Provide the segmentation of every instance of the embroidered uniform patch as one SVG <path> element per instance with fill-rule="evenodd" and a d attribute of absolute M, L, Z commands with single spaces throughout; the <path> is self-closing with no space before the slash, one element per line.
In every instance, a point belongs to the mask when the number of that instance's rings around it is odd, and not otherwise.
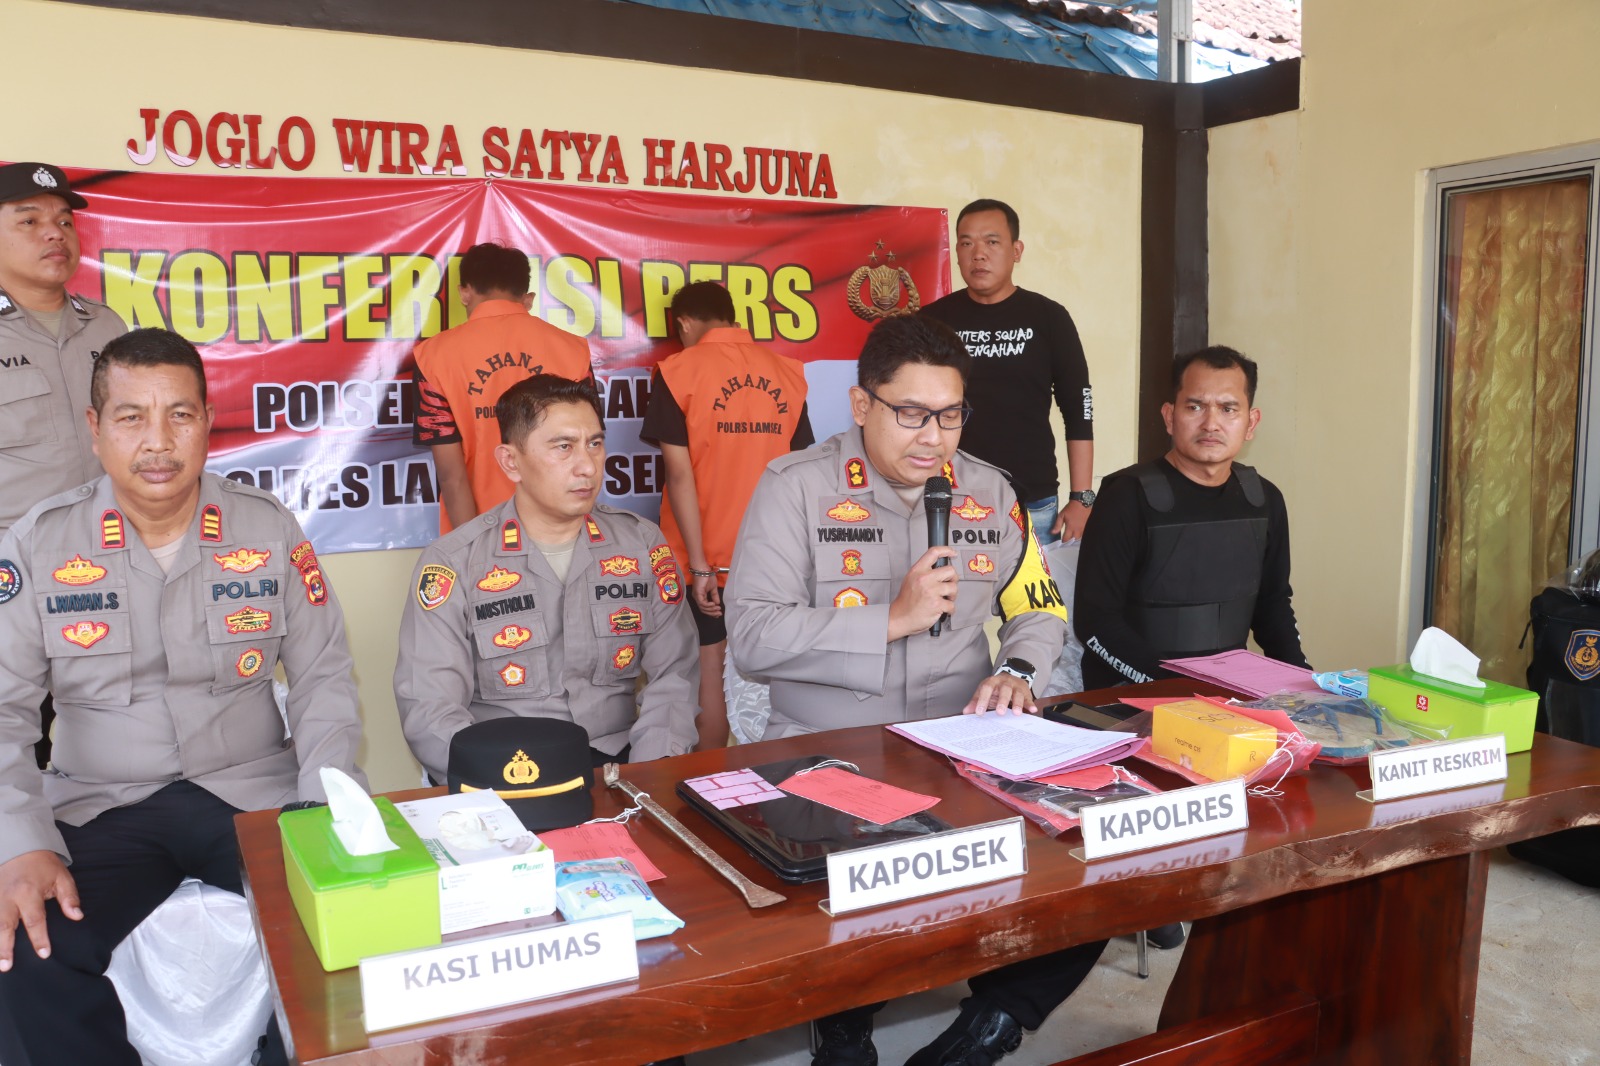
<path fill-rule="evenodd" d="M 457 576 L 456 572 L 450 568 L 441 564 L 428 564 L 423 566 L 419 578 L 416 594 L 418 602 L 425 610 L 432 611 L 446 602 L 452 593 Z"/>
<path fill-rule="evenodd" d="M 75 624 L 63 627 L 61 631 L 64 638 L 69 642 L 85 649 L 90 648 L 108 635 L 110 626 L 105 622 L 89 621 L 81 621 Z"/>
<path fill-rule="evenodd" d="M 835 595 L 833 603 L 836 608 L 849 608 L 869 605 L 869 600 L 865 593 L 855 587 L 848 587 Z"/>
<path fill-rule="evenodd" d="M 265 565 L 271 557 L 271 550 L 259 550 L 243 547 L 226 554 L 214 553 L 213 558 L 223 570 L 244 574 L 249 573 Z"/>
<path fill-rule="evenodd" d="M 523 576 L 507 570 L 496 565 L 488 571 L 485 576 L 476 583 L 478 589 L 490 592 L 500 592 L 505 591 L 519 584 Z"/>

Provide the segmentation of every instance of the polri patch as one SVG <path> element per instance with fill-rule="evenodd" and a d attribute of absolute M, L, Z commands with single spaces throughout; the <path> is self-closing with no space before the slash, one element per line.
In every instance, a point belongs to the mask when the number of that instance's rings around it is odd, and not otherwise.
<path fill-rule="evenodd" d="M 270 550 L 259 550 L 246 547 L 242 547 L 230 553 L 213 553 L 213 559 L 224 570 L 243 574 L 252 572 L 266 565 L 272 554 Z"/>
<path fill-rule="evenodd" d="M 69 642 L 85 649 L 92 647 L 108 635 L 110 627 L 106 622 L 85 620 L 62 628 L 62 636 Z"/>
<path fill-rule="evenodd" d="M 17 596 L 22 588 L 22 579 L 18 568 L 10 559 L 0 560 L 0 604 L 8 602 Z"/>
<path fill-rule="evenodd" d="M 499 593 L 514 587 L 523 579 L 521 575 L 498 566 L 494 566 L 476 583 L 476 587 L 483 591 Z"/>
<path fill-rule="evenodd" d="M 675 566 L 672 570 L 659 576 L 656 581 L 662 602 L 671 605 L 681 602 L 683 594 L 682 584 Z"/>
<path fill-rule="evenodd" d="M 59 583 L 74 586 L 79 586 L 91 584 L 105 577 L 107 573 L 106 569 L 82 558 L 81 553 L 52 572 L 53 579 Z"/>
<path fill-rule="evenodd" d="M 431 611 L 442 605 L 449 599 L 457 577 L 456 572 L 450 568 L 441 564 L 426 564 L 422 569 L 419 579 L 416 594 L 419 604 L 426 610 Z"/>
<path fill-rule="evenodd" d="M 668 567 L 675 567 L 675 560 L 670 546 L 664 543 L 651 548 L 648 555 L 653 573 L 659 575 Z"/>
<path fill-rule="evenodd" d="M 620 555 L 616 555 L 611 557 L 599 560 L 598 564 L 601 572 L 607 575 L 619 577 L 641 573 L 639 562 L 636 558 Z"/>
<path fill-rule="evenodd" d="M 240 677 L 248 678 L 253 676 L 261 670 L 265 661 L 264 654 L 261 649 L 251 648 L 243 652 L 236 661 L 236 671 Z"/>
<path fill-rule="evenodd" d="M 306 598 L 311 605 L 320 606 L 327 604 L 328 592 L 315 552 L 309 541 L 303 541 L 291 551 L 290 560 L 300 574 L 306 591 Z"/>

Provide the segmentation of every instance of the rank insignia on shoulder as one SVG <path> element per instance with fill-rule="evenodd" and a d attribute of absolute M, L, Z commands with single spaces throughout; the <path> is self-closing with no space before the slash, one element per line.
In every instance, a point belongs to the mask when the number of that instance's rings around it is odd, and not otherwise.
<path fill-rule="evenodd" d="M 989 518 L 994 512 L 994 508 L 981 506 L 972 496 L 966 495 L 960 507 L 952 509 L 952 514 L 970 522 L 977 522 Z"/>
<path fill-rule="evenodd" d="M 230 634 L 237 634 L 247 632 L 258 632 L 266 630 L 271 626 L 272 614 L 268 611 L 247 605 L 238 611 L 224 617 L 225 630 Z"/>
<path fill-rule="evenodd" d="M 81 621 L 75 624 L 63 627 L 61 631 L 64 638 L 69 642 L 85 649 L 90 648 L 106 637 L 109 632 L 109 626 L 106 622 L 88 621 Z"/>
<path fill-rule="evenodd" d="M 242 574 L 251 572 L 266 565 L 271 555 L 271 550 L 260 550 L 243 547 L 226 554 L 214 553 L 213 558 L 222 569 Z"/>
<path fill-rule="evenodd" d="M 826 516 L 837 521 L 852 523 L 863 521 L 870 517 L 871 511 L 852 499 L 845 499 L 829 509 L 825 512 Z"/>
<path fill-rule="evenodd" d="M 670 605 L 679 603 L 682 599 L 682 584 L 675 566 L 670 572 L 661 574 L 656 581 L 660 597 L 663 603 Z"/>
<path fill-rule="evenodd" d="M 857 576 L 863 573 L 862 559 L 860 551 L 851 549 L 842 551 L 842 573 L 847 576 Z"/>
<path fill-rule="evenodd" d="M 638 559 L 621 555 L 616 555 L 611 557 L 599 560 L 598 564 L 602 573 L 618 577 L 641 573 Z"/>
<path fill-rule="evenodd" d="M 618 635 L 640 632 L 643 618 L 639 611 L 625 607 L 613 612 L 609 615 L 608 620 L 611 633 Z"/>
<path fill-rule="evenodd" d="M 202 509 L 200 540 L 210 542 L 220 542 L 222 538 L 222 516 L 220 507 L 215 504 L 208 504 Z"/>
<path fill-rule="evenodd" d="M 22 581 L 19 569 L 10 559 L 0 560 L 0 604 L 5 603 L 16 597 L 22 588 Z"/>
<path fill-rule="evenodd" d="M 514 650 L 530 640 L 532 635 L 529 629 L 513 624 L 507 624 L 502 630 L 493 636 L 493 643 L 498 647 Z"/>
<path fill-rule="evenodd" d="M 508 663 L 497 673 L 506 687 L 520 687 L 526 682 L 526 671 L 521 665 L 514 663 Z"/>
<path fill-rule="evenodd" d="M 476 587 L 482 591 L 495 592 L 502 592 L 514 587 L 522 581 L 522 575 L 507 570 L 496 565 L 488 571 L 485 576 L 476 583 Z"/>
<path fill-rule="evenodd" d="M 1020 502 L 1016 502 L 1010 510 L 1010 516 L 1020 531 L 1025 537 L 1027 534 L 1027 523 Z"/>
<path fill-rule="evenodd" d="M 636 656 L 636 645 L 628 644 L 617 650 L 613 657 L 613 664 L 619 670 L 627 668 L 634 660 Z"/>
<path fill-rule="evenodd" d="M 102 516 L 102 549 L 119 549 L 125 546 L 123 526 L 123 518 L 116 509 L 107 509 Z"/>
<path fill-rule="evenodd" d="M 651 548 L 648 555 L 653 574 L 660 575 L 667 566 L 675 567 L 675 561 L 672 550 L 669 545 L 663 543 Z"/>
<path fill-rule="evenodd" d="M 958 488 L 957 480 L 954 474 L 952 462 L 946 461 L 943 465 L 941 472 L 944 477 L 950 481 L 952 489 Z"/>
<path fill-rule="evenodd" d="M 849 488 L 856 489 L 868 487 L 868 480 L 866 466 L 861 458 L 856 457 L 848 460 L 845 465 L 846 481 Z"/>
<path fill-rule="evenodd" d="M 968 569 L 974 573 L 981 574 L 988 574 L 994 571 L 995 565 L 988 555 L 983 553 L 978 553 L 971 558 L 968 563 Z"/>
<path fill-rule="evenodd" d="M 248 678 L 252 677 L 260 671 L 264 664 L 265 660 L 264 654 L 261 649 L 251 648 L 243 652 L 239 657 L 236 663 L 236 671 L 240 677 Z"/>
<path fill-rule="evenodd" d="M 598 524 L 594 521 L 592 517 L 586 516 L 585 522 L 588 538 L 591 543 L 603 543 L 605 539 L 603 534 Z"/>
<path fill-rule="evenodd" d="M 503 524 L 501 534 L 502 550 L 508 552 L 517 552 L 521 551 L 520 527 L 517 521 L 513 519 L 507 521 Z"/>
<path fill-rule="evenodd" d="M 76 555 L 51 574 L 58 583 L 76 586 L 91 584 L 105 577 L 107 573 L 106 569 L 88 560 L 83 559 L 81 555 Z"/>
<path fill-rule="evenodd" d="M 859 589 L 853 587 L 849 587 L 834 595 L 833 604 L 836 608 L 847 608 L 865 606 L 869 604 L 868 596 Z"/>
<path fill-rule="evenodd" d="M 424 610 L 432 611 L 447 601 L 451 595 L 457 576 L 456 572 L 450 568 L 441 564 L 428 564 L 422 567 L 416 592 L 417 600 Z"/>

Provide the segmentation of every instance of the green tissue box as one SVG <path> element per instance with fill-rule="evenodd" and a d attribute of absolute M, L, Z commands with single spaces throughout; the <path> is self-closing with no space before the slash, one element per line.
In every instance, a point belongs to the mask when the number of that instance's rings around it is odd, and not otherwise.
<path fill-rule="evenodd" d="M 438 866 L 424 844 L 387 798 L 374 798 L 387 833 L 398 849 L 367 856 L 349 856 L 333 830 L 331 810 L 326 806 L 282 813 L 279 820 L 287 882 L 296 909 L 325 971 L 354 967 L 361 958 L 434 945 L 441 942 Z"/>
<path fill-rule="evenodd" d="M 1418 674 L 1408 664 L 1369 669 L 1369 698 L 1383 706 L 1397 719 L 1432 729 L 1448 729 L 1448 741 L 1504 732 L 1508 754 L 1531 748 L 1538 700 L 1537 694 L 1487 679 L 1481 690 Z"/>

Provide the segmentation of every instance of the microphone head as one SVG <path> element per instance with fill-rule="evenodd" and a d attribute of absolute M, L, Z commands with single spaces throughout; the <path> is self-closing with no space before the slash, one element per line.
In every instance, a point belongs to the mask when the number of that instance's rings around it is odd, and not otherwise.
<path fill-rule="evenodd" d="M 926 480 L 925 487 L 925 507 L 942 507 L 946 509 L 950 507 L 952 496 L 952 487 L 950 479 L 943 476 L 934 476 Z"/>

